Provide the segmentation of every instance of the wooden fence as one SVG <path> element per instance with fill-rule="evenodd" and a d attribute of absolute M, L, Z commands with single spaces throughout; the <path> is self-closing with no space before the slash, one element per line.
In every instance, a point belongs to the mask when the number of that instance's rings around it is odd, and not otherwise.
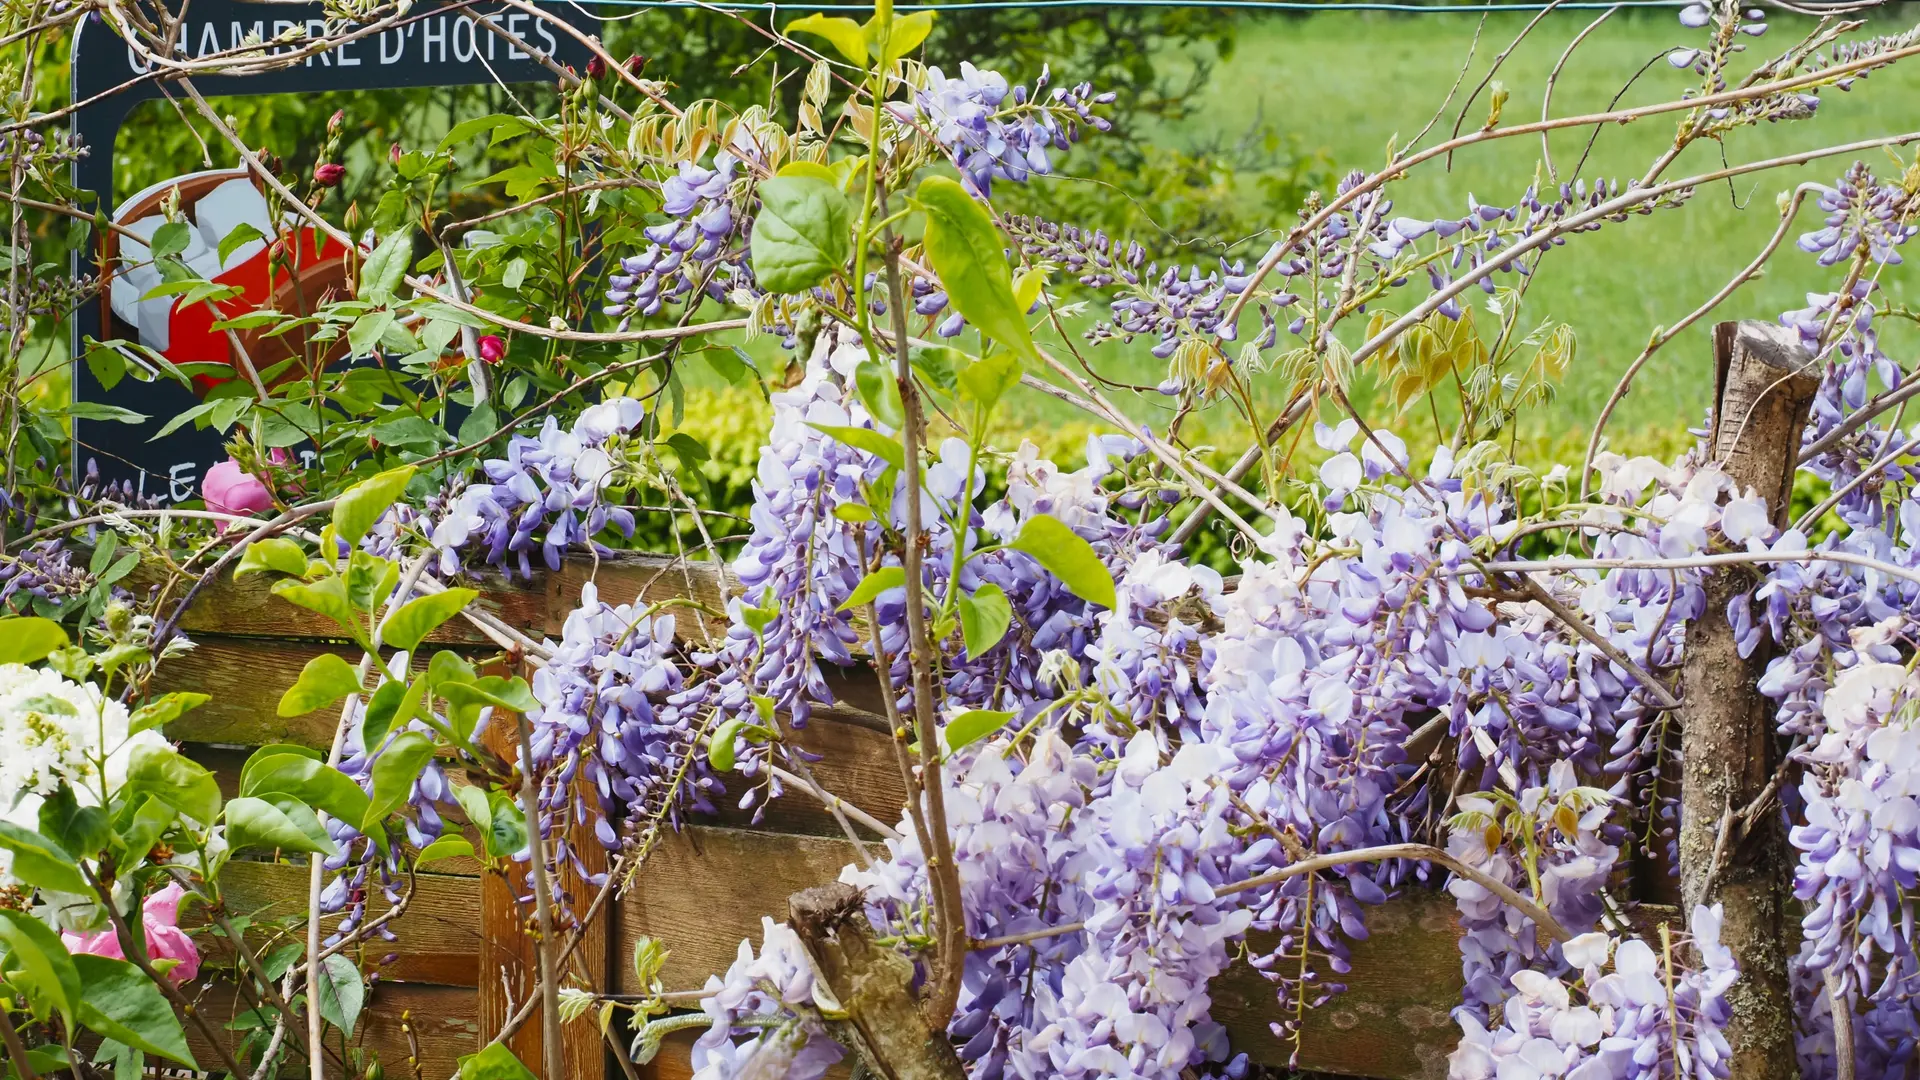
<path fill-rule="evenodd" d="M 803 794 L 791 791 L 755 826 L 737 811 L 698 821 L 658 845 L 633 879 L 633 888 L 607 904 L 574 956 L 573 973 L 605 992 L 633 992 L 630 958 L 635 939 L 651 935 L 672 950 L 662 977 L 669 989 L 694 989 L 730 964 L 743 937 L 759 943 L 762 915 L 783 919 L 791 892 L 832 881 L 855 856 L 829 814 Z M 451 860 L 420 876 L 410 906 L 394 924 L 397 942 L 370 941 L 360 952 L 364 970 L 379 973 L 355 1040 L 378 1054 L 388 1078 L 406 1078 L 412 1045 L 424 1080 L 447 1080 L 460 1057 L 493 1038 L 533 985 L 525 910 L 505 880 Z M 1416 888 L 1368 912 L 1369 939 L 1356 945 L 1347 991 L 1307 1016 L 1299 1069 L 1384 1078 L 1441 1077 L 1459 1032 L 1448 1016 L 1462 989 L 1454 906 L 1448 895 Z M 276 742 L 326 748 L 338 717 L 331 711 L 279 719 L 276 703 L 310 658 L 328 649 L 358 659 L 327 622 L 269 595 L 265 580 L 211 583 L 183 624 L 197 648 L 162 669 L 164 688 L 208 691 L 214 699 L 167 730 L 220 776 L 229 796 L 250 748 Z M 712 572 L 645 557 L 574 563 L 528 582 L 485 581 L 480 604 L 529 634 L 556 636 L 589 576 L 610 603 L 691 595 L 719 609 L 719 585 Z M 885 821 L 899 819 L 905 795 L 878 712 L 877 685 L 870 672 L 844 669 L 830 680 L 844 705 L 819 712 L 799 740 L 825 757 L 813 768 L 823 786 Z M 1235 1046 L 1272 1065 L 1286 1064 L 1290 1050 L 1269 1029 L 1278 1012 L 1270 984 L 1242 962 L 1212 984 L 1213 1015 L 1228 1027 Z M 308 877 L 304 864 L 244 863 L 226 871 L 232 910 L 282 916 L 304 911 Z M 616 1076 L 590 1015 L 569 1027 L 567 1057 L 573 1077 Z M 663 1079 L 690 1076 L 690 1037 L 676 1037 L 643 1073 Z M 500 651 L 457 619 L 429 640 L 485 658 Z M 201 1005 L 225 1022 L 236 1009 L 234 989 L 215 987 Z M 525 1024 L 511 1046 L 537 1068 L 539 1023 Z M 695 619 L 679 618 L 682 633 L 701 633 Z M 376 893 L 367 906 L 376 915 L 386 904 Z M 1671 909 L 1643 909 L 1655 920 Z"/>

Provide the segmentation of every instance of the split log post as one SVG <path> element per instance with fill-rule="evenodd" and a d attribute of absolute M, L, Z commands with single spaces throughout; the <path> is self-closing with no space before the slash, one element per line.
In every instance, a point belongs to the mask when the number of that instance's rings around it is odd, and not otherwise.
<path fill-rule="evenodd" d="M 812 959 L 815 972 L 847 1013 L 851 1039 L 874 1074 L 885 1080 L 964 1080 L 965 1071 L 944 1031 L 934 1032 L 928 1027 L 912 989 L 913 965 L 905 956 L 873 941 L 860 892 L 845 883 L 807 889 L 789 897 L 790 923 Z"/>
<path fill-rule="evenodd" d="M 1680 884 L 1686 912 L 1699 903 L 1724 905 L 1722 938 L 1739 963 L 1740 976 L 1728 995 L 1734 1014 L 1727 1033 L 1733 1052 L 1730 1080 L 1793 1080 L 1797 1075 L 1787 961 L 1797 922 L 1790 912 L 1792 860 L 1779 813 L 1766 809 L 1742 825 L 1741 812 L 1763 792 L 1778 762 L 1773 706 L 1756 689 L 1768 657 L 1765 646 L 1742 658 L 1726 614 L 1729 601 L 1753 587 L 1753 574 L 1745 569 L 1719 568 L 1705 580 L 1705 611 L 1688 627 L 1683 672 L 1681 809 L 1679 839 Z M 1785 525 L 1800 438 L 1819 379 L 1811 357 L 1792 330 L 1763 322 L 1720 323 L 1715 330 L 1715 402 L 1710 424 L 1708 459 L 1724 470 L 1742 493 L 1751 488 L 1765 499 L 1777 525 Z"/>

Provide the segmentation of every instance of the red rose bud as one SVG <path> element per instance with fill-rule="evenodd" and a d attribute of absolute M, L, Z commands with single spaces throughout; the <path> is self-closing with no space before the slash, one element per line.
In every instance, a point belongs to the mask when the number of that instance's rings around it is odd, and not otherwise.
<path fill-rule="evenodd" d="M 629 57 L 625 64 L 625 68 L 629 74 L 638 77 L 644 70 L 648 64 L 650 58 L 643 55 L 636 54 Z"/>
<path fill-rule="evenodd" d="M 496 364 L 502 359 L 505 353 L 505 345 L 503 339 L 496 335 L 484 335 L 479 338 L 477 345 L 479 357 L 484 362 L 491 364 Z"/>
<path fill-rule="evenodd" d="M 596 80 L 604 77 L 607 73 L 607 66 L 604 60 L 597 53 L 587 61 L 586 68 L 588 77 Z"/>
<path fill-rule="evenodd" d="M 337 163 L 327 162 L 316 166 L 314 173 L 314 180 L 320 186 L 329 188 L 336 187 L 344 177 L 346 171 L 343 165 Z"/>

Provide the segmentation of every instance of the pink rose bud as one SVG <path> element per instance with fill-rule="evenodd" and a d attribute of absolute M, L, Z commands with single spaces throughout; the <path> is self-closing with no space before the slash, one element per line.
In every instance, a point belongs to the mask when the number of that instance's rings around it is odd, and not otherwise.
<path fill-rule="evenodd" d="M 329 133 L 336 133 L 340 130 L 344 120 L 344 109 L 335 112 L 330 118 L 327 125 L 327 129 Z"/>
<path fill-rule="evenodd" d="M 169 961 L 166 977 L 176 985 L 184 984 L 197 976 L 201 963 L 199 952 L 188 935 L 178 927 L 178 905 L 186 891 L 176 882 L 148 897 L 143 906 L 143 919 L 149 961 Z M 70 953 L 83 953 L 118 959 L 125 959 L 118 937 L 113 929 L 89 934 L 63 933 L 62 938 Z"/>
<path fill-rule="evenodd" d="M 208 508 L 216 512 L 240 515 L 252 515 L 271 508 L 273 504 L 270 490 L 259 478 L 243 470 L 239 464 L 231 458 L 212 467 L 203 479 L 202 496 Z"/>
<path fill-rule="evenodd" d="M 597 53 L 587 61 L 586 70 L 588 77 L 596 80 L 605 76 L 607 72 L 607 66 L 604 60 Z"/>
<path fill-rule="evenodd" d="M 403 157 L 404 152 L 400 144 L 396 142 L 390 146 L 389 157 L 390 163 L 397 165 Z"/>
<path fill-rule="evenodd" d="M 484 335 L 479 338 L 477 345 L 479 357 L 485 362 L 491 364 L 497 364 L 505 355 L 505 344 L 502 338 L 496 335 Z"/>
<path fill-rule="evenodd" d="M 337 186 L 343 178 L 346 171 L 343 165 L 338 163 L 326 162 L 315 166 L 314 179 L 316 183 L 323 187 L 331 188 Z"/>

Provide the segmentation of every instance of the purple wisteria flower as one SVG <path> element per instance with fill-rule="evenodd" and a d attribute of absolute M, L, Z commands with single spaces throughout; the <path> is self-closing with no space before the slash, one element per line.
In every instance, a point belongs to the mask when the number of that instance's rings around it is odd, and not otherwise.
<path fill-rule="evenodd" d="M 1116 100 L 1114 92 L 1095 93 L 1090 84 L 1049 87 L 1050 73 L 1045 68 L 1030 89 L 1024 85 L 1010 86 L 1003 75 L 962 62 L 958 78 L 949 78 L 937 67 L 928 69 L 926 86 L 915 95 L 914 110 L 961 172 L 966 183 L 981 197 L 989 196 L 994 178 L 1020 182 L 1032 175 L 1051 173 L 1050 150 L 1066 151 L 1079 139 L 1082 126 L 1108 131 L 1112 123 L 1093 109 Z"/>

